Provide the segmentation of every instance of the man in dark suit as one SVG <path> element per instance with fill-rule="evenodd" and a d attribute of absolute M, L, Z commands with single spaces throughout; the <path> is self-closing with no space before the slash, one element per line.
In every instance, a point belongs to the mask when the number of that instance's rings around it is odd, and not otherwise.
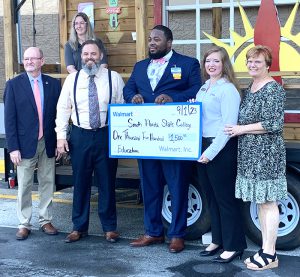
<path fill-rule="evenodd" d="M 41 74 L 41 68 L 45 62 L 42 51 L 36 47 L 30 47 L 24 53 L 23 62 L 26 73 L 21 74 L 14 78 L 7 81 L 4 93 L 5 121 L 5 127 L 7 146 L 11 160 L 17 168 L 18 186 L 17 213 L 20 222 L 18 231 L 15 237 L 19 240 L 23 240 L 27 238 L 31 231 L 32 203 L 31 193 L 33 182 L 34 172 L 37 163 L 38 167 L 37 175 L 39 186 L 39 223 L 43 232 L 49 235 L 55 235 L 59 232 L 51 223 L 52 217 L 51 210 L 53 195 L 55 188 L 55 157 L 57 153 L 56 148 L 56 138 L 55 127 L 56 107 L 60 91 L 60 82 L 49 76 Z M 59 153 L 57 159 L 61 158 Z"/>
<path fill-rule="evenodd" d="M 127 103 L 133 103 L 137 104 L 150 103 L 163 104 L 169 102 L 185 102 L 190 99 L 194 98 L 201 86 L 200 67 L 198 60 L 193 58 L 181 55 L 172 50 L 173 35 L 170 29 L 162 25 L 158 25 L 153 28 L 150 34 L 148 42 L 149 52 L 149 58 L 141 61 L 136 64 L 131 76 L 123 90 L 124 98 Z M 186 174 L 187 162 L 172 160 L 141 159 L 139 162 L 140 173 L 141 177 L 144 203 L 144 216 L 145 234 L 136 240 L 131 242 L 131 246 L 137 247 L 146 246 L 155 243 L 160 243 L 164 242 L 164 234 L 161 213 L 163 198 L 164 185 L 167 183 L 171 195 L 172 207 L 172 221 L 168 230 L 168 236 L 170 239 L 169 252 L 176 253 L 184 250 L 184 239 L 187 220 L 188 194 L 188 183 Z"/>

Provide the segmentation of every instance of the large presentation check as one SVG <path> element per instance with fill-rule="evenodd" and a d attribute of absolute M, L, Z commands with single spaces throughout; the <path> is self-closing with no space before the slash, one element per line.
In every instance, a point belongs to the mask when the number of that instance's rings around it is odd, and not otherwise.
<path fill-rule="evenodd" d="M 172 103 L 163 105 L 151 104 L 133 105 L 135 104 L 113 104 L 109 105 L 109 137 L 110 157 L 119 158 L 137 158 L 160 159 L 196 160 L 200 157 L 201 149 L 201 111 L 202 107 L 201 103 Z"/>

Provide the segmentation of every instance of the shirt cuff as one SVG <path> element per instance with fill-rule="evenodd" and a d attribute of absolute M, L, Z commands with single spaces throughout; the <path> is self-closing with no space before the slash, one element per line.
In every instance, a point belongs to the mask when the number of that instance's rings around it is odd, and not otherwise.
<path fill-rule="evenodd" d="M 211 161 L 212 160 L 213 160 L 216 155 L 216 152 L 215 154 L 213 150 L 212 152 L 210 148 L 209 150 L 209 146 L 203 153 L 203 155 Z"/>
<path fill-rule="evenodd" d="M 62 139 L 66 139 L 66 133 L 64 132 L 60 132 L 58 133 L 57 134 L 57 140 Z"/>

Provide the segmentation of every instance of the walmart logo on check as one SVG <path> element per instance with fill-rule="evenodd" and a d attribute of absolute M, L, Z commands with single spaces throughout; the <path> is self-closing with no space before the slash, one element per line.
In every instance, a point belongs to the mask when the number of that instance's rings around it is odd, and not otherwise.
<path fill-rule="evenodd" d="M 133 116 L 133 112 L 126 112 L 128 113 L 124 112 L 113 112 L 113 116 L 118 117 L 132 117 Z"/>

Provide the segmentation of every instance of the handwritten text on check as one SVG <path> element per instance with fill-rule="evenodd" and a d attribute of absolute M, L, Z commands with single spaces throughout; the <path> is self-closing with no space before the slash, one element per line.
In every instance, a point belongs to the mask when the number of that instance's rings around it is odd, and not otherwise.
<path fill-rule="evenodd" d="M 109 108 L 109 114 L 110 122 L 109 124 L 110 156 L 117 158 L 139 158 L 162 159 L 196 160 L 200 157 L 201 147 L 201 103 L 173 103 L 164 105 L 148 104 L 139 105 L 127 104 L 122 105 L 118 104 L 111 104 Z"/>

